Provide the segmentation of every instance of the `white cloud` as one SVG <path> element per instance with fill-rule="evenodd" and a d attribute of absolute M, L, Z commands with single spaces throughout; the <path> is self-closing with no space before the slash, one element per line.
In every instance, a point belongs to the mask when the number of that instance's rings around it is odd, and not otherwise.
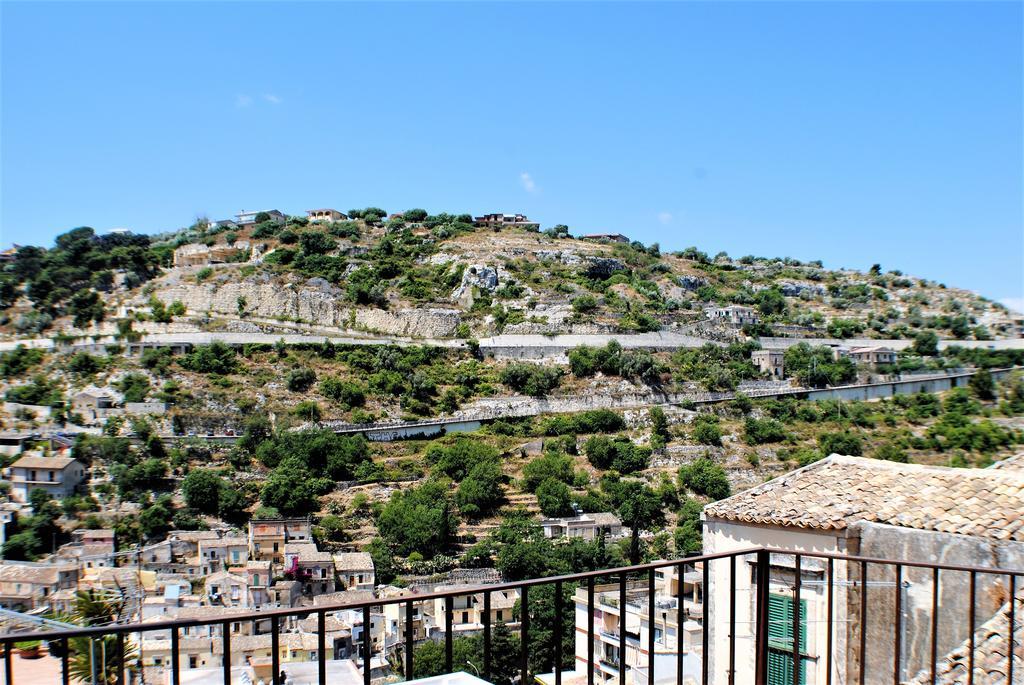
<path fill-rule="evenodd" d="M 240 94 L 236 96 L 236 106 L 242 108 L 247 107 L 251 105 L 253 101 L 251 96 L 244 94 Z"/>
<path fill-rule="evenodd" d="M 661 224 L 666 225 L 672 222 L 673 218 L 672 212 L 663 211 L 658 213 L 657 218 Z"/>
<path fill-rule="evenodd" d="M 1008 297 L 1000 299 L 1000 302 L 1012 310 L 1018 313 L 1024 313 L 1024 297 Z"/>
<path fill-rule="evenodd" d="M 262 97 L 265 101 L 271 104 L 276 105 L 281 104 L 282 100 L 279 96 L 272 94 L 263 94 Z"/>
<path fill-rule="evenodd" d="M 538 191 L 535 181 L 529 173 L 524 171 L 520 175 L 520 182 L 525 191 L 529 193 L 534 193 Z"/>

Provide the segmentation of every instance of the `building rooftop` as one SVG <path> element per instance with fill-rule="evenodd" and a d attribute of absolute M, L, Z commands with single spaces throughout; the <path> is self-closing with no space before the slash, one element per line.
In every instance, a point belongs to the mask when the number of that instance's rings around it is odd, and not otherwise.
<path fill-rule="evenodd" d="M 1019 653 L 1020 637 L 1024 632 L 1024 612 L 1011 610 L 1011 604 L 1008 600 L 994 616 L 979 627 L 974 633 L 974 683 L 1007 683 L 1009 678 L 1008 639 L 1013 618 L 1014 648 L 1012 656 L 1014 673 L 1024 673 L 1024 659 Z M 907 685 L 923 685 L 927 683 L 938 685 L 960 685 L 966 681 L 970 662 L 970 638 L 938 660 L 936 667 L 936 679 L 932 681 L 930 670 L 922 672 Z M 1024 593 L 1018 593 L 1014 601 L 1018 605 L 1024 602 Z"/>
<path fill-rule="evenodd" d="M 35 468 L 58 469 L 63 469 L 75 461 L 72 457 L 45 457 L 39 454 L 31 453 L 23 453 L 25 454 L 12 464 L 12 468 Z"/>
<path fill-rule="evenodd" d="M 827 458 L 729 498 L 707 505 L 703 511 L 707 518 L 745 523 L 764 524 L 823 530 L 842 530 L 863 521 L 910 528 L 1003 540 L 1024 541 L 1024 472 L 1011 469 L 965 469 L 895 463 L 881 460 L 832 454 Z"/>
<path fill-rule="evenodd" d="M 335 553 L 333 556 L 335 567 L 340 571 L 347 571 L 374 570 L 374 566 L 372 558 L 369 553 Z"/>

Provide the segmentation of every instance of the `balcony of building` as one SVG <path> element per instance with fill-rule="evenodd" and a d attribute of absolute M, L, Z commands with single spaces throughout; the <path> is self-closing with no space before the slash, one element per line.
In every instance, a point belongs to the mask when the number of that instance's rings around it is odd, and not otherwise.
<path fill-rule="evenodd" d="M 511 685 L 535 682 L 544 685 L 719 685 L 962 684 L 1024 683 L 1024 569 L 943 565 L 928 561 L 867 558 L 808 551 L 745 549 L 729 552 L 577 574 L 482 586 L 449 586 L 442 590 L 345 604 L 274 609 L 232 616 L 73 628 L 8 624 L 0 636 L 6 685 L 69 685 L 75 681 L 104 685 L 380 685 L 404 681 L 427 685 Z M 493 620 L 492 597 L 518 596 L 507 622 Z M 234 625 L 249 620 L 270 623 L 266 633 L 241 635 Z M 458 629 L 469 596 L 475 596 L 472 631 Z M 21 656 L 22 646 L 41 639 L 45 655 L 32 659 Z M 421 621 L 438 607 L 435 627 L 424 635 Z M 697 597 L 700 614 L 678 613 Z M 197 627 L 208 627 L 208 638 L 191 638 Z M 689 583 L 663 582 L 667 571 Z"/>

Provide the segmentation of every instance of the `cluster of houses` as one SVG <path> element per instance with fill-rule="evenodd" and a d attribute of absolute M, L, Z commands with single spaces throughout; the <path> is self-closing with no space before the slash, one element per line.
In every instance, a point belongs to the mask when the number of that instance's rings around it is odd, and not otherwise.
<path fill-rule="evenodd" d="M 275 644 L 279 665 L 293 682 L 314 682 L 321 644 L 331 677 L 359 679 L 364 635 L 372 642 L 371 682 L 392 681 L 409 633 L 416 643 L 481 633 L 486 623 L 503 623 L 516 633 L 518 590 L 499 588 L 485 594 L 481 587 L 501 580 L 496 574 L 423 579 L 403 587 L 377 585 L 372 557 L 367 553 L 321 551 L 314 542 L 309 518 L 252 519 L 244 535 L 225 530 L 172 532 L 161 543 L 120 551 L 111 530 L 79 530 L 44 563 L 0 562 L 0 607 L 23 612 L 68 611 L 81 589 L 109 593 L 125 598 L 123 622 L 151 623 L 173 618 L 212 622 L 181 628 L 179 666 L 193 683 L 222 677 L 224 630 L 230 632 L 231 668 L 250 682 L 270 682 Z M 987 469 L 962 469 L 906 464 L 835 455 L 704 508 L 704 554 L 768 548 L 915 561 L 937 559 L 953 564 L 1024 568 L 1024 452 Z M 930 569 L 905 567 L 897 583 L 891 567 L 871 567 L 869 584 L 859 565 L 776 554 L 770 560 L 768 606 L 786 621 L 769 621 L 769 682 L 792 682 L 786 631 L 798 623 L 801 634 L 801 683 L 852 682 L 863 668 L 856 647 L 862 631 L 872 647 L 866 658 L 870 671 L 890 673 L 897 662 L 899 682 L 917 682 L 926 671 L 928 650 L 914 647 L 936 640 L 943 683 L 964 682 L 964 644 L 972 640 L 994 673 L 1005 673 L 1005 639 L 1012 623 L 1024 617 L 1024 596 L 1016 599 L 1005 590 L 1005 578 L 978 574 L 976 593 L 965 593 L 963 579 L 947 573 L 938 587 Z M 583 585 L 572 596 L 575 617 L 573 670 L 562 676 L 582 683 L 592 668 L 596 683 L 643 685 L 675 681 L 681 656 L 684 682 L 699 682 L 706 666 L 714 683 L 753 681 L 755 665 L 751 649 L 730 651 L 731 639 L 745 645 L 753 639 L 754 558 L 674 564 L 656 571 L 652 598 L 646 578 L 594 586 L 593 601 Z M 546 537 L 593 539 L 629 534 L 611 514 L 580 514 L 541 522 Z M 170 635 L 156 630 L 139 641 L 139 660 L 152 682 L 165 678 L 172 656 Z M 281 619 L 276 641 L 265 609 L 329 606 L 322 629 L 316 616 Z M 854 609 L 867 591 L 872 614 L 862 622 Z M 420 595 L 462 588 L 467 592 L 450 601 Z M 932 638 L 933 595 L 938 598 L 942 629 Z M 344 605 L 388 599 L 365 614 Z M 899 657 L 891 637 L 897 628 L 906 647 Z M 894 627 L 894 601 L 904 608 L 899 625 Z M 964 623 L 972 596 L 975 625 Z M 554 674 L 538 675 L 539 682 L 549 683 Z M 34 481 L 48 482 L 37 470 Z"/>

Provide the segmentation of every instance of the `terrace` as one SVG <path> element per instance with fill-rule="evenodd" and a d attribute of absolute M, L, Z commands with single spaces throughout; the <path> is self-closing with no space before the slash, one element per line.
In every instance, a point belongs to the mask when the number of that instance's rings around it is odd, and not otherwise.
<path fill-rule="evenodd" d="M 441 591 L 346 603 L 268 610 L 206 618 L 70 628 L 36 625 L 27 631 L 10 622 L 1 637 L 6 685 L 80 681 L 116 685 L 143 682 L 171 685 L 248 685 L 262 680 L 266 685 L 347 683 L 369 685 L 400 680 L 463 685 L 481 682 L 592 685 L 784 684 L 960 683 L 965 685 L 1024 682 L 1024 593 L 1020 582 L 1024 569 L 960 566 L 789 550 L 754 548 L 604 570 L 485 586 L 459 586 Z M 479 657 L 461 664 L 455 657 L 460 632 L 452 628 L 457 598 L 482 597 Z M 496 650 L 492 595 L 519 594 L 509 625 L 520 638 L 513 654 Z M 416 647 L 432 639 L 443 645 L 443 668 L 433 674 L 416 665 Z M 14 659 L 15 642 L 43 639 L 51 655 L 41 660 Z M 693 602 L 687 591 L 699 576 L 701 624 L 676 614 L 679 606 Z M 442 605 L 441 623 L 424 636 L 422 626 L 427 605 Z M 268 634 L 238 635 L 237 626 L 247 621 L 269 623 Z M 75 668 L 68 647 L 85 654 L 86 672 Z M 214 637 L 197 641 L 186 636 L 205 626 Z M 668 575 L 687 581 L 667 584 L 674 596 L 658 589 Z M 966 599 L 960 603 L 941 601 L 950 591 Z M 388 606 L 398 618 L 389 637 Z M 154 663 L 154 642 L 165 657 Z"/>

